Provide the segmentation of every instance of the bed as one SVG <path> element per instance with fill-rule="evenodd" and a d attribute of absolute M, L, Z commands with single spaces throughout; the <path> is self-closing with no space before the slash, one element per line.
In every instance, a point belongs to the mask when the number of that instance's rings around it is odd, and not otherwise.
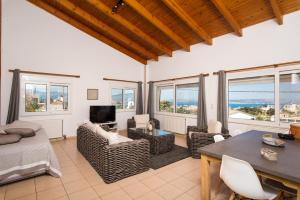
<path fill-rule="evenodd" d="M 31 137 L 23 138 L 17 143 L 4 145 L 0 145 L 0 185 L 35 176 L 47 173 L 55 177 L 60 177 L 61 175 L 59 164 L 55 154 L 44 129 L 42 128 L 37 131 L 35 136 Z"/>

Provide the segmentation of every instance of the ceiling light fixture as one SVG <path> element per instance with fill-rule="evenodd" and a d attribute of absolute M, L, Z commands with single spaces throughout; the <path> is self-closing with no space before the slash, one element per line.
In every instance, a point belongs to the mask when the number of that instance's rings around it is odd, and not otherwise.
<path fill-rule="evenodd" d="M 116 5 L 112 7 L 112 12 L 113 14 L 117 13 L 120 8 L 121 7 L 125 5 L 124 1 L 122 0 L 117 0 L 116 4 L 114 4 Z"/>

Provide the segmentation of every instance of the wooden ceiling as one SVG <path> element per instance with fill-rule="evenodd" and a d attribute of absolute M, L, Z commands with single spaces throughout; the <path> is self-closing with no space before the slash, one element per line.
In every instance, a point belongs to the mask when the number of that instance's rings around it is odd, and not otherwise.
<path fill-rule="evenodd" d="M 300 10 L 300 0 L 124 0 L 125 5 L 121 6 L 115 14 L 112 13 L 112 9 L 116 4 L 118 0 L 27 0 L 30 2 L 72 25 L 77 28 L 138 61 L 146 65 L 148 60 L 158 60 L 158 57 L 163 55 L 172 56 L 173 51 L 181 49 L 185 51 L 189 51 L 191 45 L 203 42 L 206 45 L 213 45 L 213 38 L 232 32 L 238 37 L 243 36 L 242 29 L 249 26 L 274 18 L 280 26 L 283 22 L 283 15 Z"/>

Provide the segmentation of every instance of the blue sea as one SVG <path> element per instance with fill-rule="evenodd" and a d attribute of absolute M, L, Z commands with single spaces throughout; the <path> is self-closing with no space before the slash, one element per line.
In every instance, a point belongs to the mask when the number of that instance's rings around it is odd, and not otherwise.
<path fill-rule="evenodd" d="M 273 106 L 274 106 L 274 104 L 260 103 L 248 103 L 250 104 L 246 103 L 229 103 L 229 107 L 232 108 L 247 107 L 263 107 L 268 105 Z"/>

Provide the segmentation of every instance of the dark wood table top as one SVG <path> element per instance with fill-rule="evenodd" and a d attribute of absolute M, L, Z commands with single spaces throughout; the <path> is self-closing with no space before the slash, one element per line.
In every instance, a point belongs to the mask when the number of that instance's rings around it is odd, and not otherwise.
<path fill-rule="evenodd" d="M 174 133 L 167 131 L 159 129 L 154 129 L 151 131 L 147 130 L 149 129 L 143 128 L 130 128 L 130 130 L 141 133 L 149 135 L 156 137 L 158 137 L 168 135 L 173 135 Z"/>
<path fill-rule="evenodd" d="M 292 181 L 296 183 L 300 183 L 300 140 L 298 139 L 293 141 L 287 140 L 283 140 L 286 142 L 285 147 L 273 147 L 262 143 L 262 135 L 268 132 L 256 131 L 250 131 L 240 135 L 230 138 L 226 140 L 203 147 L 198 150 L 203 154 L 210 156 L 215 158 L 222 159 L 222 155 L 226 155 L 249 162 L 255 170 L 269 174 Z M 278 153 L 278 161 L 270 161 L 262 157 L 260 153 L 261 148 L 268 148 Z M 277 138 L 277 134 L 273 133 L 275 138 Z"/>

